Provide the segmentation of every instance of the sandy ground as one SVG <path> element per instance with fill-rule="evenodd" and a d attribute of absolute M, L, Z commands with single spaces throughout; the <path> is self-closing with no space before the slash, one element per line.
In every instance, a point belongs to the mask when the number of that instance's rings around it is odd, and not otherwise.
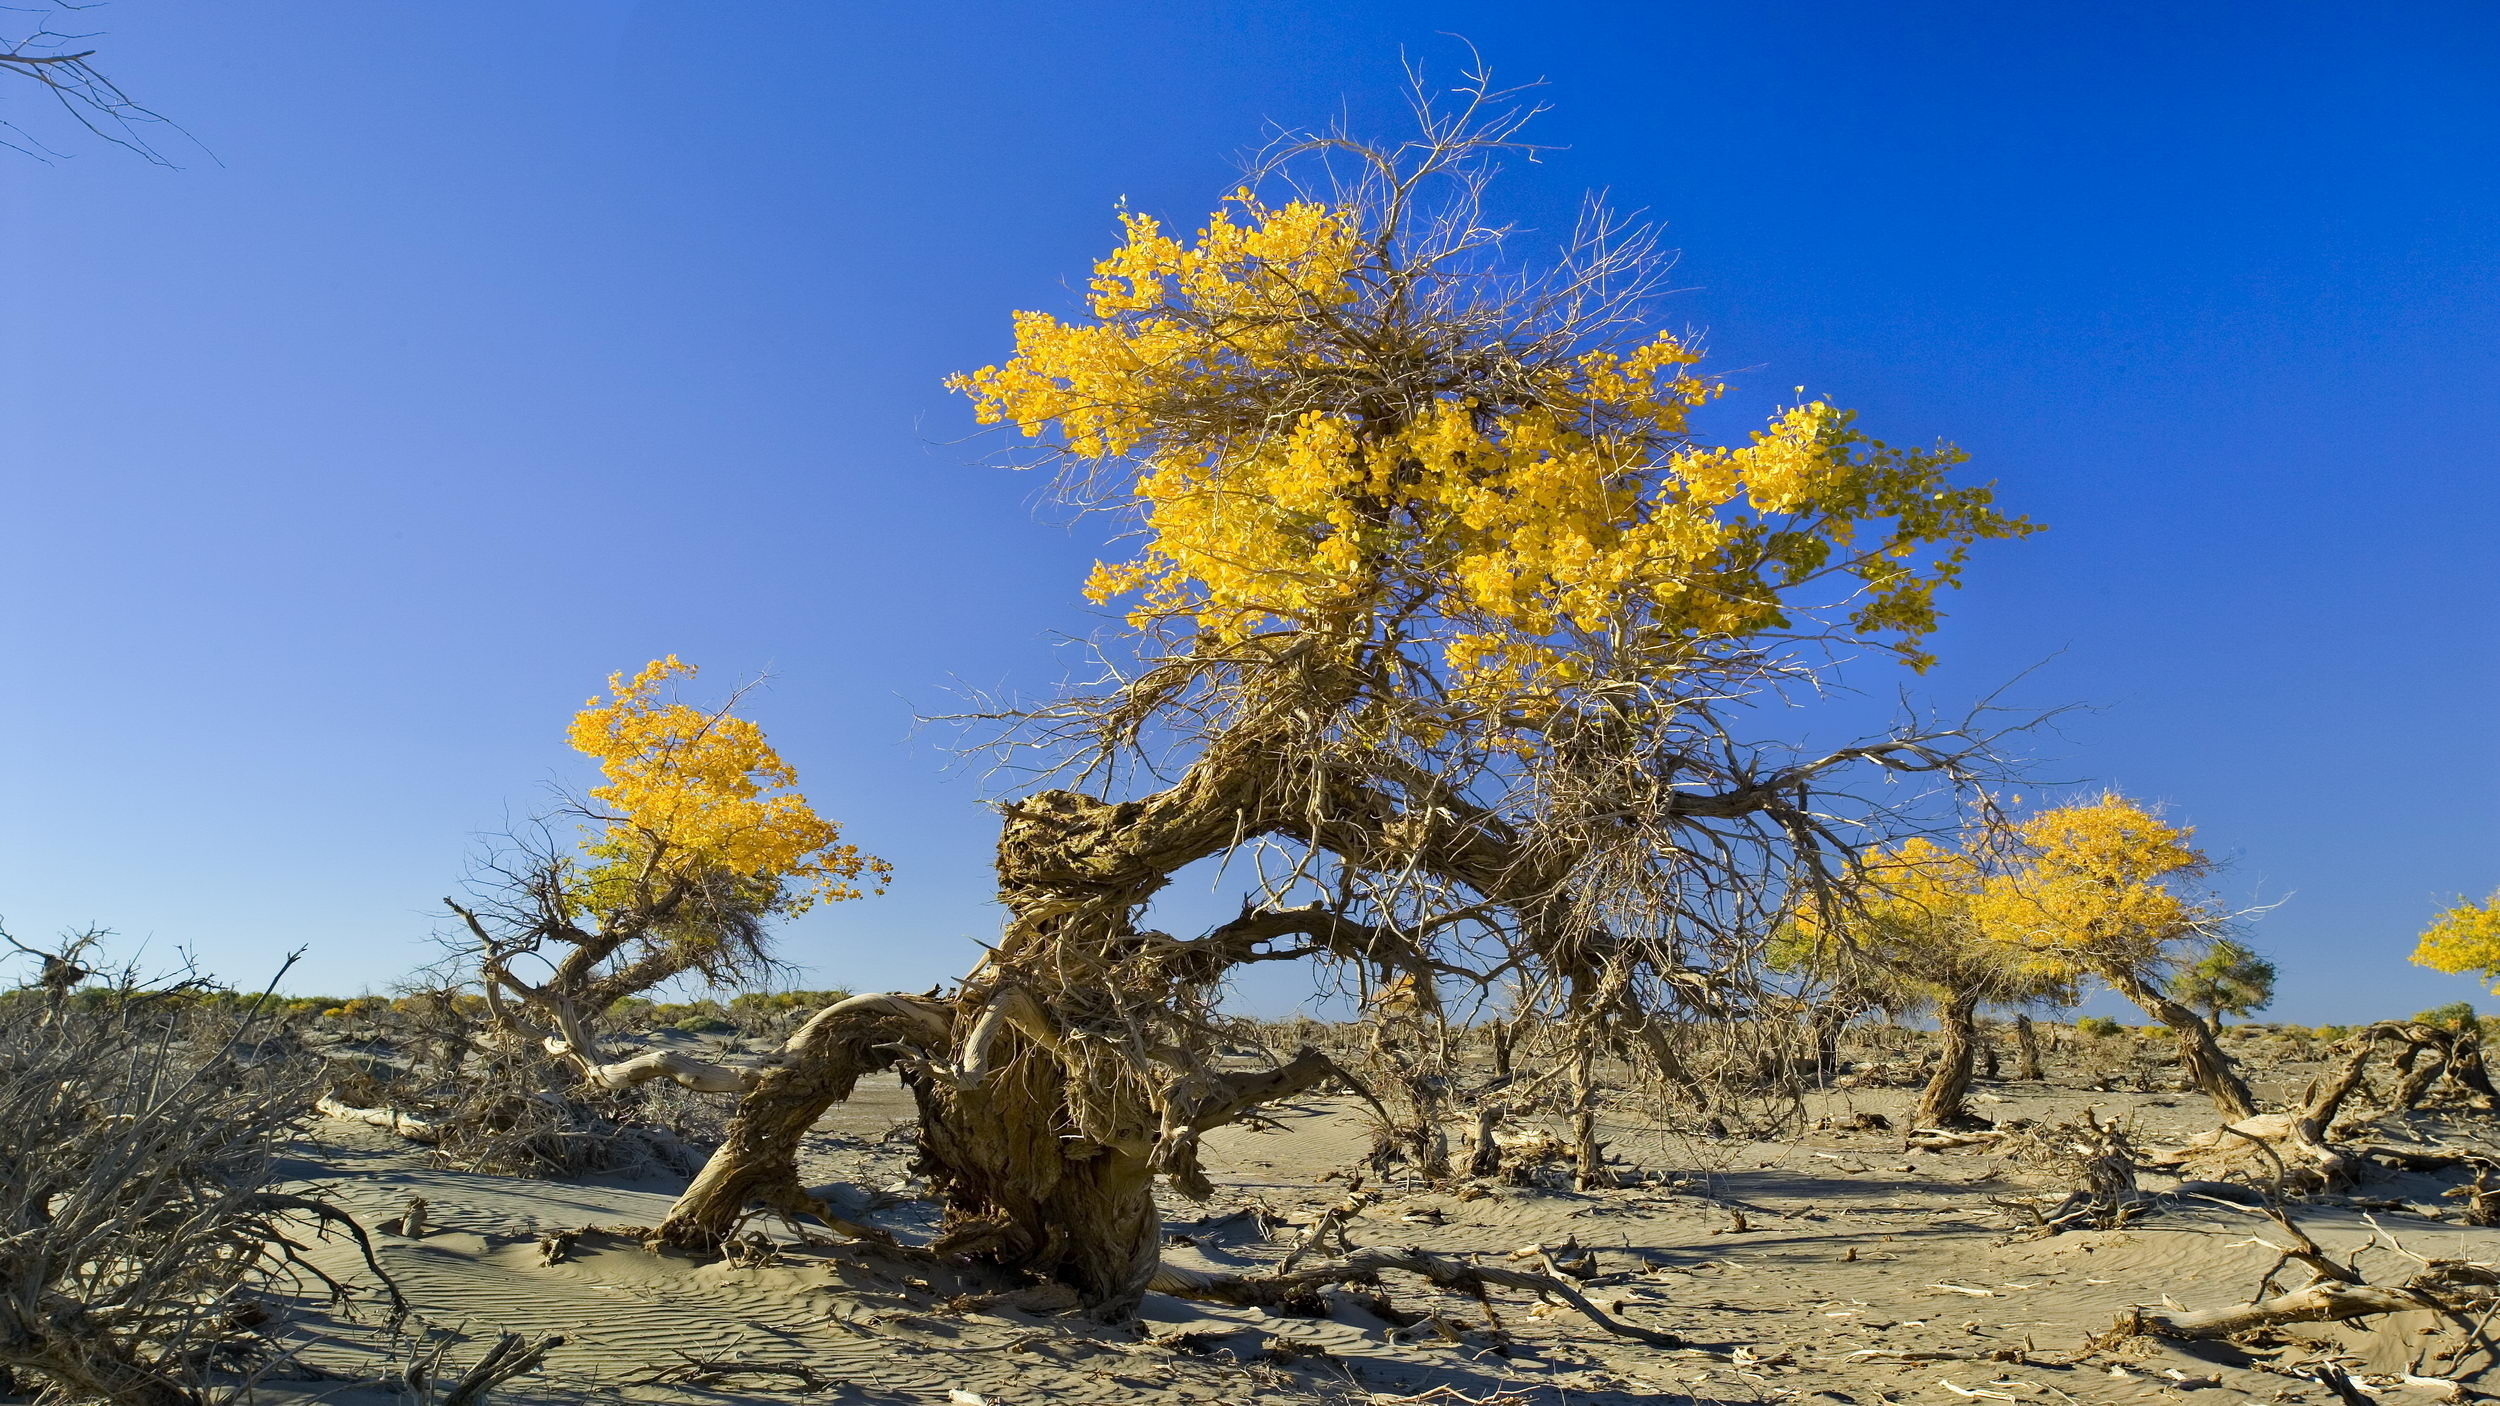
<path fill-rule="evenodd" d="M 1613 1151 L 1648 1183 L 1605 1193 L 1502 1187 L 1469 1198 L 1396 1183 L 1350 1227 L 1352 1241 L 1485 1255 L 1572 1241 L 1597 1255 L 1591 1298 L 1689 1345 L 1667 1350 L 1608 1336 L 1571 1311 L 1497 1293 L 1498 1333 L 1487 1331 L 1485 1306 L 1396 1278 L 1384 1290 L 1399 1309 L 1437 1314 L 1460 1331 L 1400 1330 L 1351 1301 L 1329 1318 L 1289 1318 L 1152 1296 L 1134 1328 L 947 1306 L 968 1285 L 835 1246 L 785 1246 L 776 1263 L 742 1266 L 652 1255 L 624 1236 L 585 1233 L 570 1261 L 543 1265 L 536 1240 L 546 1230 L 658 1223 L 676 1182 L 554 1183 L 437 1170 L 419 1150 L 368 1129 L 325 1122 L 288 1170 L 374 1223 L 425 1195 L 434 1228 L 423 1238 L 376 1237 L 415 1310 L 394 1335 L 372 1300 L 347 1313 L 306 1301 L 298 1316 L 307 1379 L 267 1382 L 264 1398 L 358 1402 L 402 1399 L 368 1384 L 417 1342 L 452 1342 L 449 1362 L 466 1363 L 500 1330 L 564 1335 L 546 1370 L 498 1393 L 502 1401 L 763 1401 L 799 1395 L 802 1379 L 745 1373 L 702 1383 L 662 1381 L 691 1360 L 803 1365 L 815 1374 L 807 1400 L 907 1403 L 1421 1401 L 1603 1403 L 1661 1399 L 1733 1402 L 2145 1401 L 2192 1393 L 2204 1401 L 2334 1402 L 2333 1393 L 2287 1369 L 2331 1349 L 2358 1373 L 2431 1372 L 2427 1314 L 2292 1332 L 2300 1340 L 2272 1354 L 2136 1343 L 2077 1363 L 2070 1359 L 2126 1305 L 2210 1306 L 2246 1300 L 2275 1255 L 2249 1238 L 2271 1228 L 2251 1214 L 2197 1199 L 2165 1198 L 2157 1215 L 2125 1230 L 2027 1238 L 2007 1199 L 2040 1192 L 2009 1159 L 1983 1150 L 1909 1154 L 1897 1134 L 1816 1131 L 1785 1142 L 1710 1141 L 1615 1127 Z M 1167 1257 L 1181 1264 L 1238 1270 L 1276 1261 L 1308 1220 L 1345 1195 L 1342 1177 L 1368 1147 L 1366 1128 L 1345 1102 L 1325 1098 L 1277 1109 L 1275 1130 L 1226 1129 L 1208 1140 L 1214 1199 L 1167 1206 Z M 2333 1253 L 2355 1249 L 2373 1280 L 2400 1279 L 2412 1255 L 2500 1261 L 2500 1232 L 2458 1225 L 2444 1179 L 2393 1174 L 2301 1210 L 2302 1224 Z M 809 1169 L 831 1199 L 906 1235 L 927 1229 L 934 1211 L 907 1182 L 909 1099 L 891 1080 L 867 1084 L 813 1135 Z M 1995 1120 L 2071 1118 L 2087 1106 L 2130 1121 L 2143 1141 L 2182 1137 L 2214 1126 L 2200 1097 L 1983 1083 L 1978 1107 Z M 1817 1112 L 1906 1114 L 1909 1090 L 1833 1092 Z M 344 1278 L 356 1267 L 352 1250 L 332 1243 L 322 1263 Z M 2441 1399 L 2423 1387 L 2389 1386 L 2390 1405 Z M 1252 1205 L 1289 1224 L 1263 1235 Z"/>

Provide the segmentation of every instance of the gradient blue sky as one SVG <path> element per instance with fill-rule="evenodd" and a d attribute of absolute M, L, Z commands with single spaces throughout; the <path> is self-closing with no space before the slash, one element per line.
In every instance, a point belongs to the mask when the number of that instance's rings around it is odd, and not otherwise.
<path fill-rule="evenodd" d="M 1054 307 L 1111 238 L 1114 201 L 1195 222 L 1269 122 L 1393 126 L 1400 51 L 1450 70 L 1462 32 L 1507 76 L 1546 79 L 1548 156 L 1508 181 L 1520 217 L 1550 227 L 1589 186 L 1666 220 L 1684 286 L 1663 318 L 1699 331 L 1754 404 L 1805 384 L 1897 440 L 1950 437 L 2051 533 L 1983 554 L 1918 694 L 1948 708 L 2020 674 L 2019 701 L 2094 705 L 2040 745 L 2043 774 L 2161 799 L 2228 860 L 2227 896 L 2281 904 L 2254 934 L 2284 965 L 2282 1018 L 2343 1021 L 2475 994 L 2402 958 L 2429 911 L 2500 884 L 2493 711 L 2500 436 L 2500 10 L 2487 5 L 1521 4 L 200 4 L 123 0 L 90 14 L 109 72 L 204 143 L 168 172 L 84 141 L 54 165 L 0 156 L 0 233 L 14 277 L 0 370 L 6 420 L 0 911 L 22 936 L 95 920 L 244 980 L 307 944 L 296 989 L 380 988 L 418 960 L 475 835 L 543 807 L 550 781 L 575 782 L 562 723 L 608 672 L 673 650 L 722 686 L 770 670 L 754 707 L 824 808 L 899 869 L 891 896 L 811 915 L 789 944 L 820 984 L 920 987 L 957 973 L 993 924 L 984 787 L 911 720 L 960 685 L 1041 689 L 1057 677 L 1096 529 L 1038 511 L 1035 481 L 984 467 L 940 375 L 1000 357 L 1010 308 Z"/>

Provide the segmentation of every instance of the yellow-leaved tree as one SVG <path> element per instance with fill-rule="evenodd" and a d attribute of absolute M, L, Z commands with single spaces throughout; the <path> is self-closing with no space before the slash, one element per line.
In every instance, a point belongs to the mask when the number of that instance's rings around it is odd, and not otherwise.
<path fill-rule="evenodd" d="M 1215 1292 L 1158 1260 L 1154 1180 L 1203 1196 L 1199 1135 L 1333 1074 L 1317 1051 L 1247 1071 L 1223 1060 L 1222 989 L 1245 963 L 1305 959 L 1379 987 L 1468 988 L 1514 979 L 1560 1036 L 1586 1182 L 1610 1176 L 1592 1127 L 1594 1052 L 1628 1048 L 1671 1084 L 1697 1086 L 1682 1057 L 1691 1022 L 1746 1002 L 1768 934 L 1805 889 L 1829 887 L 1861 848 L 1897 835 L 1887 795 L 1852 796 L 1850 775 L 1923 773 L 1950 790 L 1981 766 L 1988 739 L 1967 728 L 1914 729 L 1812 754 L 1752 734 L 1788 685 L 1809 691 L 1842 652 L 1880 652 L 1923 666 L 1938 601 L 1974 543 L 2030 531 L 1958 474 L 1959 451 L 1881 444 L 1832 403 L 1805 396 L 1732 444 L 1698 437 L 1693 415 L 1721 393 L 1689 339 L 1658 330 L 1651 304 L 1666 267 L 1647 234 L 1595 214 L 1550 263 L 1524 261 L 1481 197 L 1527 114 L 1472 81 L 1449 107 L 1421 101 L 1416 139 L 1384 147 L 1332 132 L 1284 143 L 1193 233 L 1129 211 L 1076 310 L 1017 313 L 1007 357 L 955 380 L 979 419 L 1016 435 L 1078 505 L 1111 515 L 1132 540 L 1085 583 L 1126 622 L 1100 642 L 1105 681 L 990 716 L 995 744 L 1041 781 L 1004 801 L 997 873 L 1006 931 L 959 987 L 933 999 L 890 994 L 826 1017 L 746 1101 L 729 1143 L 661 1229 L 677 1244 L 716 1244 L 753 1200 L 802 1205 L 788 1149 L 863 1070 L 898 1066 L 919 1100 L 924 1163 L 967 1255 L 1069 1287 L 1096 1315 L 1124 1316 L 1148 1286 Z M 1186 939 L 1157 930 L 1147 906 L 1185 866 L 1229 853 L 1248 882 L 1240 917 Z M 1283 1288 L 1227 1285 L 1240 1302 Z"/>
<path fill-rule="evenodd" d="M 1990 1006 L 2066 1005 L 2075 1000 L 2077 971 L 2064 961 L 2041 961 L 1999 939 L 1986 925 L 1989 886 L 1995 877 L 1975 853 L 1943 847 L 1926 838 L 1913 838 L 1870 857 L 1859 872 L 1863 890 L 1852 903 L 1804 905 L 1774 951 L 1781 967 L 1820 977 L 1847 1014 L 1871 1005 L 1897 1015 L 1932 1009 L 1942 1036 L 1941 1050 L 1911 1118 L 1916 1129 L 1951 1129 L 1982 1123 L 1966 1107 L 1979 1051 L 1978 1013 Z"/>
<path fill-rule="evenodd" d="M 2173 1030 L 2188 1079 L 2229 1119 L 2244 1119 L 2257 1113 L 2249 1090 L 2203 1017 L 2168 993 L 2167 978 L 2184 961 L 2194 960 L 2219 936 L 2229 916 L 2200 884 L 2213 867 L 2187 827 L 2168 824 L 2145 806 L 2110 793 L 2094 801 L 2045 810 L 2018 825 L 2019 862 L 1990 876 L 1973 900 L 1974 919 L 2017 960 L 2042 970 L 2099 979 Z"/>
<path fill-rule="evenodd" d="M 770 923 L 824 902 L 852 899 L 885 883 L 887 864 L 860 852 L 796 790 L 796 775 L 754 722 L 735 713 L 736 700 L 700 708 L 666 693 L 673 680 L 694 676 L 696 668 L 670 656 L 609 680 L 609 694 L 588 700 L 569 728 L 572 746 L 597 763 L 603 779 L 573 811 L 582 824 L 578 845 L 543 844 L 493 863 L 478 903 L 447 902 L 464 923 L 470 960 L 498 1023 L 535 1041 L 595 1087 L 618 1088 L 663 1076 L 702 1090 L 736 1091 L 753 1076 L 667 1050 L 612 1063 L 601 1052 L 598 1021 L 616 1002 L 685 976 L 719 986 L 753 978 L 771 969 Z"/>
<path fill-rule="evenodd" d="M 2500 891 L 2478 903 L 2460 898 L 2459 903 L 2437 914 L 2418 940 L 2411 962 L 2452 974 L 2471 974 L 2500 992 Z"/>

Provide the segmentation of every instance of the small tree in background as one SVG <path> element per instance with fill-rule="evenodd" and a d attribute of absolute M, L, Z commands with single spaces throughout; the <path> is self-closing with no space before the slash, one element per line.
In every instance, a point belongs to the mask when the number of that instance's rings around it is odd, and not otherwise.
<path fill-rule="evenodd" d="M 2136 802 L 2111 793 L 2094 802 L 2043 811 L 2014 829 L 2015 857 L 1991 876 L 1973 902 L 1974 916 L 1994 939 L 2022 952 L 2028 961 L 2102 980 L 2174 1032 L 2189 1079 L 2232 1121 L 2255 1115 L 2253 1098 L 2203 1017 L 2169 993 L 2165 980 L 2180 962 L 2208 950 L 2227 914 L 2194 884 L 2212 869 L 2209 858 L 2191 843 L 2193 830 L 2166 824 Z"/>
<path fill-rule="evenodd" d="M 2271 1005 L 2277 976 L 2276 965 L 2244 944 L 2228 937 L 2215 940 L 2205 954 L 2180 972 L 2169 992 L 2179 1002 L 2204 1012 L 2209 1023 L 2219 1033 L 2225 1014 L 2244 1018 Z"/>
<path fill-rule="evenodd" d="M 2454 974 L 2471 974 L 2500 993 L 2500 890 L 2478 903 L 2461 899 L 2456 905 L 2437 914 L 2420 937 L 2410 960 L 2415 964 Z"/>
<path fill-rule="evenodd" d="M 1834 921 L 1815 915 L 1801 917 L 1785 944 L 1784 963 L 1804 967 L 1835 987 L 1863 993 L 1879 1008 L 1899 1015 L 1930 1009 L 1938 1020 L 1943 1046 L 1912 1118 L 1915 1127 L 1948 1129 L 1980 1123 L 1965 1104 L 1980 1050 L 1979 1013 L 1987 1007 L 2072 1003 L 2073 973 L 2062 963 L 2041 963 L 1992 938 L 1973 909 L 1988 880 L 1978 860 L 1923 839 L 1913 839 L 1868 860 L 1863 873 L 1868 892 Z"/>
<path fill-rule="evenodd" d="M 611 1063 L 602 1052 L 598 1026 L 616 1003 L 685 976 L 717 986 L 751 980 L 771 970 L 770 924 L 820 903 L 855 899 L 890 874 L 884 862 L 859 852 L 795 790 L 796 775 L 753 722 L 735 715 L 736 698 L 709 710 L 661 696 L 664 685 L 697 671 L 671 656 L 610 680 L 610 696 L 591 699 L 571 723 L 572 746 L 598 762 L 604 778 L 576 811 L 586 831 L 573 851 L 544 845 L 494 869 L 483 902 L 474 907 L 447 900 L 466 928 L 467 949 L 497 1025 L 539 1045 L 593 1087 L 621 1088 L 662 1076 L 701 1090 L 728 1092 L 746 1087 L 750 1076 L 669 1050 Z"/>

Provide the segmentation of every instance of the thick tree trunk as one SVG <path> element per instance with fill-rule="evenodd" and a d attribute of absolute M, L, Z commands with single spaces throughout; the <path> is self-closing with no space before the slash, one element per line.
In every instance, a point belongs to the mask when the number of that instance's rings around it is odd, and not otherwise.
<path fill-rule="evenodd" d="M 1913 1128 L 1952 1129 L 1978 1123 L 1965 1106 L 1976 1060 L 1978 1039 L 1975 1015 L 1980 997 L 1969 993 L 1953 996 L 1939 1010 L 1941 1045 L 1934 1070 L 1922 1092 L 1913 1120 Z"/>
<path fill-rule="evenodd" d="M 1472 1145 L 1465 1174 L 1474 1178 L 1491 1178 L 1498 1175 L 1501 1169 L 1501 1149 L 1495 1132 L 1506 1116 L 1507 1108 L 1502 1102 L 1488 1099 L 1475 1109 Z"/>
<path fill-rule="evenodd" d="M 1814 1079 L 1818 1087 L 1829 1087 L 1840 1072 L 1840 1045 L 1848 1024 L 1859 1012 L 1852 1004 L 1836 999 L 1816 1007 L 1810 1019 L 1813 1045 Z"/>
<path fill-rule="evenodd" d="M 2022 1081 L 2041 1081 L 2045 1078 L 2038 1035 L 2033 1023 L 2027 1014 L 2017 1013 L 2014 1026 L 2019 1062 L 2016 1078 Z"/>
<path fill-rule="evenodd" d="M 2500 1088 L 2495 1088 L 2483 1058 L 2480 1033 L 2469 1028 L 2457 1034 L 2452 1041 L 2449 1068 L 2450 1077 L 2476 1098 L 2487 1111 L 2500 1107 Z"/>
<path fill-rule="evenodd" d="M 2132 972 L 2121 970 L 2102 973 L 2123 995 L 2175 1032 L 2185 1072 L 2192 1086 L 2205 1093 L 2227 1120 L 2235 1121 L 2255 1116 L 2257 1109 L 2249 1089 L 2214 1036 L 2213 1030 L 2198 1013 L 2172 998 Z"/>
<path fill-rule="evenodd" d="M 2449 1061 L 2440 1051 L 2414 1045 L 2405 1054 L 2419 1058 L 2399 1060 L 2404 1073 L 2393 1095 L 2393 1104 L 2397 1109 L 2410 1110 L 2415 1108 L 2434 1082 L 2448 1069 Z"/>
<path fill-rule="evenodd" d="M 1161 1236 L 1150 1147 L 1123 1139 L 1120 1146 L 1096 1142 L 1077 1132 L 1092 1117 L 1068 1104 L 1069 1083 L 1057 1058 L 1027 1045 L 1009 1055 L 998 1072 L 975 1087 L 960 1088 L 915 1075 L 911 1082 L 922 1113 L 922 1166 L 946 1204 L 939 1246 L 948 1253 L 1008 1267 L 1074 1287 L 1094 1317 L 1113 1322 L 1134 1312 L 1158 1263 Z"/>

